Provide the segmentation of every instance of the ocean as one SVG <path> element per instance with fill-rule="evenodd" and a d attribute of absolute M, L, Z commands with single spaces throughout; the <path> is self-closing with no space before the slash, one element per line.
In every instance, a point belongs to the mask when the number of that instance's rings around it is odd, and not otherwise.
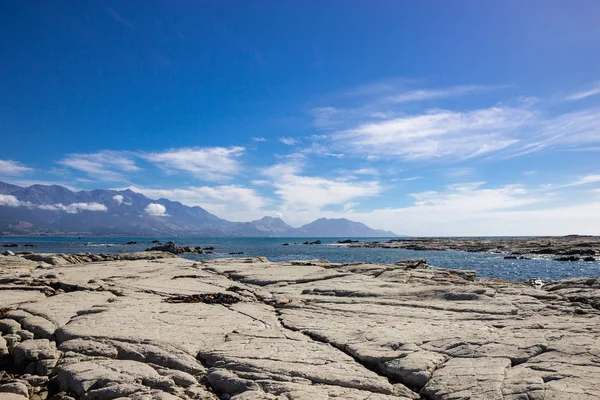
<path fill-rule="evenodd" d="M 164 242 L 172 240 L 179 246 L 188 246 L 215 247 L 214 253 L 205 255 L 187 254 L 182 257 L 197 260 L 228 257 L 266 256 L 270 261 L 304 260 L 317 259 L 335 262 L 350 262 L 393 263 L 400 260 L 420 258 L 428 260 L 429 265 L 446 268 L 476 270 L 479 277 L 498 278 L 517 281 L 539 278 L 549 280 L 579 277 L 600 277 L 600 261 L 592 262 L 561 262 L 552 260 L 550 256 L 538 256 L 530 260 L 505 260 L 502 254 L 472 253 L 457 251 L 418 251 L 402 249 L 368 248 L 347 248 L 337 244 L 338 238 L 218 238 L 196 237 L 162 237 L 84 236 L 80 237 L 64 236 L 0 236 L 0 252 L 6 250 L 57 253 L 116 253 L 126 251 L 141 251 L 153 245 L 152 240 Z M 355 240 L 384 242 L 390 238 L 351 238 Z M 21 244 L 18 248 L 3 248 L 2 245 L 11 243 Z M 306 240 L 311 241 L 321 240 L 322 244 L 306 245 L 302 244 Z M 22 244 L 33 244 L 35 247 L 23 247 Z M 243 252 L 243 254 L 230 255 L 236 252 Z M 137 244 L 125 244 L 128 242 L 137 242 Z M 282 245 L 289 242 L 288 246 Z"/>

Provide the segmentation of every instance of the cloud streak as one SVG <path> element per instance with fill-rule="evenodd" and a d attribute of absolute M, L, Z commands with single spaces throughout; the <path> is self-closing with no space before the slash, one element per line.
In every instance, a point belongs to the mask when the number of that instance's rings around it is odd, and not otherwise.
<path fill-rule="evenodd" d="M 12 176 L 21 175 L 25 173 L 33 171 L 33 169 L 26 166 L 22 163 L 10 160 L 0 160 L 0 175 L 7 176 Z"/>
<path fill-rule="evenodd" d="M 129 152 L 111 151 L 101 151 L 101 152 L 90 154 L 70 154 L 58 163 L 69 168 L 84 172 L 90 177 L 104 181 L 117 182 L 126 180 L 124 173 L 135 172 L 140 170 L 133 159 L 133 154 Z"/>
<path fill-rule="evenodd" d="M 508 86 L 493 86 L 471 85 L 464 85 L 441 89 L 430 89 L 410 90 L 396 95 L 388 96 L 385 100 L 394 103 L 404 103 L 421 101 L 453 97 L 462 96 L 506 87 Z"/>
<path fill-rule="evenodd" d="M 231 147 L 198 147 L 173 149 L 161 152 L 146 154 L 142 156 L 146 160 L 155 164 L 168 173 L 173 173 L 181 171 L 191 174 L 198 179 L 212 181 L 217 181 L 223 179 L 229 179 L 239 171 L 240 167 L 238 159 L 245 151 L 244 147 L 236 146 Z"/>
<path fill-rule="evenodd" d="M 365 123 L 353 128 L 335 133 L 332 137 L 334 147 L 358 155 L 388 157 L 399 157 L 408 161 L 435 159 L 465 159 L 496 152 L 519 142 L 516 133 L 534 118 L 534 113 L 524 109 L 492 107 L 493 108 L 464 112 L 455 112 L 444 110 L 435 110 L 425 114 L 392 119 L 380 122 Z"/>
<path fill-rule="evenodd" d="M 590 89 L 583 91 L 574 93 L 566 97 L 566 100 L 571 101 L 576 101 L 584 99 L 593 96 L 599 95 L 600 93 L 600 82 L 596 82 L 591 89 Z"/>

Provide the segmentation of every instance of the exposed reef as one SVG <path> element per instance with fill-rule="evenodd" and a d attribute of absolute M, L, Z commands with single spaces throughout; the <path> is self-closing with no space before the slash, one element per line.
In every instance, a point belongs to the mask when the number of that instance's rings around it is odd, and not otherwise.
<path fill-rule="evenodd" d="M 547 237 L 521 238 L 517 237 L 503 238 L 457 238 L 453 237 L 443 238 L 407 238 L 391 239 L 385 242 L 359 242 L 343 241 L 337 242 L 348 247 L 391 248 L 401 248 L 411 250 L 438 251 L 453 250 L 471 252 L 487 252 L 503 254 L 510 254 L 506 258 L 525 259 L 529 257 L 511 257 L 526 255 L 544 255 L 555 256 L 556 261 L 596 261 L 595 256 L 600 256 L 600 236 L 587 236 L 571 235 L 559 237 Z"/>
<path fill-rule="evenodd" d="M 97 260 L 51 255 L 37 261 L 20 256 L 0 256 L 0 398 L 9 400 L 40 399 L 235 399 L 314 399 L 385 400 L 390 399 L 469 400 L 583 400 L 600 399 L 600 279 L 574 279 L 541 283 L 522 283 L 476 278 L 475 272 L 430 267 L 424 260 L 401 261 L 393 265 L 356 263 L 338 264 L 321 261 L 270 262 L 265 258 L 237 258 L 193 262 L 165 253 L 141 252 L 131 259 Z"/>

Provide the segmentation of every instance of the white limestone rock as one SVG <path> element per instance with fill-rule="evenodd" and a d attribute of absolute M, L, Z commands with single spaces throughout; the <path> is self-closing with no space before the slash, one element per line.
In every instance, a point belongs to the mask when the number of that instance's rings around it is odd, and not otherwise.
<path fill-rule="evenodd" d="M 17 365 L 21 365 L 26 362 L 36 362 L 42 360 L 57 360 L 60 356 L 60 352 L 56 350 L 55 344 L 46 339 L 36 339 L 34 340 L 30 340 L 17 344 L 13 351 L 13 355 L 14 361 Z"/>
<path fill-rule="evenodd" d="M 17 332 L 22 329 L 21 328 L 21 324 L 15 320 L 8 318 L 2 318 L 4 319 L 0 319 L 0 332 L 2 332 L 5 334 L 12 334 Z"/>

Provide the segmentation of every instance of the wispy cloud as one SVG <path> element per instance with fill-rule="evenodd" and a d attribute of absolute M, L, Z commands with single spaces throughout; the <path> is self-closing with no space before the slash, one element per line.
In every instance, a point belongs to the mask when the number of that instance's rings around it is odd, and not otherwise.
<path fill-rule="evenodd" d="M 193 174 L 196 179 L 211 181 L 215 181 L 223 179 L 229 179 L 238 172 L 240 168 L 238 159 L 244 152 L 244 147 L 235 146 L 227 148 L 221 147 L 200 147 L 173 149 L 162 152 L 146 154 L 141 156 L 169 173 L 173 173 L 176 171 L 182 171 Z"/>
<path fill-rule="evenodd" d="M 0 176 L 10 176 L 21 175 L 25 173 L 33 171 L 33 169 L 26 166 L 22 163 L 10 160 L 0 160 Z"/>
<path fill-rule="evenodd" d="M 298 140 L 292 137 L 279 137 L 278 139 L 281 143 L 292 146 L 297 144 L 298 142 Z"/>
<path fill-rule="evenodd" d="M 533 139 L 531 144 L 546 147 L 553 147 L 560 146 L 564 149 L 584 148 L 594 144 L 600 144 L 600 107 L 595 107 L 562 114 L 552 118 L 548 118 L 538 121 L 538 135 L 532 135 Z"/>
<path fill-rule="evenodd" d="M 585 150 L 598 147 L 600 143 L 600 108 L 589 108 L 553 115 L 541 105 L 517 103 L 513 106 L 501 105 L 480 109 L 455 111 L 442 109 L 435 109 L 410 115 L 385 112 L 378 118 L 374 118 L 375 110 L 356 109 L 352 110 L 335 108 L 313 109 L 315 124 L 323 130 L 336 131 L 313 141 L 330 153 L 339 153 L 366 157 L 373 159 L 398 158 L 405 161 L 423 161 L 428 160 L 453 161 L 496 154 L 500 157 L 518 157 L 541 151 L 556 150 L 562 151 Z"/>
<path fill-rule="evenodd" d="M 409 161 L 441 158 L 464 159 L 495 152 L 517 143 L 519 139 L 513 133 L 526 125 L 534 116 L 533 112 L 522 109 L 493 107 L 493 108 L 464 112 L 455 112 L 444 110 L 434 110 L 430 113 L 393 119 L 380 122 L 365 123 L 353 128 L 333 134 L 332 139 L 335 147 L 358 155 L 392 157 L 398 157 Z"/>
<path fill-rule="evenodd" d="M 600 182 L 600 174 L 587 174 L 589 175 L 582 176 L 571 182 L 563 185 L 558 186 L 562 188 L 584 185 L 591 184 Z"/>
<path fill-rule="evenodd" d="M 90 177 L 104 181 L 116 182 L 123 181 L 127 179 L 123 173 L 139 171 L 140 169 L 136 164 L 131 153 L 127 152 L 113 151 L 103 151 L 98 153 L 88 154 L 72 154 L 59 161 L 61 165 L 87 173 Z"/>
<path fill-rule="evenodd" d="M 76 203 L 65 205 L 61 203 L 56 204 L 40 205 L 36 207 L 43 210 L 58 211 L 63 211 L 70 214 L 76 214 L 85 211 L 106 212 L 108 208 L 104 205 L 99 203 L 91 202 L 93 203 Z"/>
<path fill-rule="evenodd" d="M 351 171 L 351 173 L 359 175 L 375 175 L 373 176 L 379 175 L 379 171 L 377 169 L 373 168 L 361 168 Z"/>
<path fill-rule="evenodd" d="M 588 89 L 583 91 L 577 92 L 571 94 L 566 97 L 566 100 L 571 101 L 575 101 L 584 99 L 593 96 L 600 94 L 600 82 L 596 82 L 592 87 Z"/>
<path fill-rule="evenodd" d="M 491 90 L 508 87 L 506 86 L 493 86 L 471 85 L 465 85 L 463 86 L 456 86 L 448 88 L 436 89 L 428 89 L 410 90 L 394 95 L 388 97 L 384 100 L 395 103 L 403 103 L 420 101 L 444 98 L 468 95 Z"/>
<path fill-rule="evenodd" d="M 463 178 L 467 177 L 472 176 L 476 173 L 476 169 L 472 167 L 459 167 L 457 168 L 446 168 L 441 171 L 444 175 L 450 178 L 456 179 L 457 178 Z"/>
<path fill-rule="evenodd" d="M 107 14 L 115 21 L 120 24 L 128 28 L 133 30 L 137 30 L 137 27 L 128 20 L 123 17 L 122 16 L 122 15 L 113 8 L 105 4 L 101 4 L 103 5 L 101 6 L 106 13 Z"/>
<path fill-rule="evenodd" d="M 266 138 L 262 137 L 252 137 L 251 140 L 255 142 L 266 142 L 267 140 Z"/>

